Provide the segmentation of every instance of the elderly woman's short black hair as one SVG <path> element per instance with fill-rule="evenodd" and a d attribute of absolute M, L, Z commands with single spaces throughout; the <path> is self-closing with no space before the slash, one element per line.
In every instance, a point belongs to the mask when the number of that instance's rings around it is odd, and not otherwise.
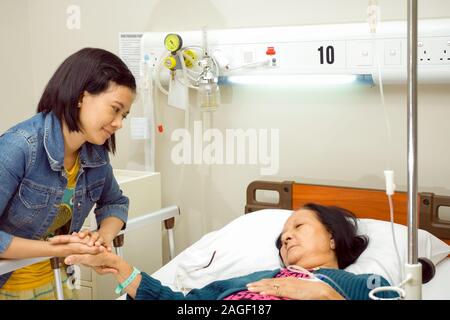
<path fill-rule="evenodd" d="M 335 252 L 337 259 L 339 269 L 343 269 L 355 262 L 362 252 L 367 248 L 369 241 L 367 236 L 357 234 L 357 219 L 354 213 L 342 208 L 334 206 L 325 206 L 313 203 L 308 203 L 301 208 L 315 212 L 319 220 L 330 234 L 334 240 L 335 246 Z M 276 247 L 280 250 L 282 245 L 281 240 L 281 233 L 276 242 Z"/>
<path fill-rule="evenodd" d="M 134 92 L 136 92 L 136 82 L 134 77 L 123 61 L 116 55 L 106 50 L 95 48 L 84 48 L 68 57 L 58 68 L 48 83 L 38 104 L 37 111 L 46 113 L 52 111 L 60 121 L 64 120 L 68 127 L 69 131 L 80 131 L 79 114 L 78 104 L 85 90 L 91 94 L 98 94 L 107 90 L 110 86 L 112 82 L 118 85 L 127 87 Z M 115 141 L 115 136 L 114 134 L 105 142 L 104 147 L 110 152 L 114 153 L 116 148 Z"/>

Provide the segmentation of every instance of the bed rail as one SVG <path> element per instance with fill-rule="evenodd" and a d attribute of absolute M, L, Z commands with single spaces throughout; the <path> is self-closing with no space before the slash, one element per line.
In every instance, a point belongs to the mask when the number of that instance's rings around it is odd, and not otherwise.
<path fill-rule="evenodd" d="M 247 203 L 245 207 L 245 213 L 247 213 L 263 209 L 275 208 L 282 209 L 292 209 L 292 190 L 293 182 L 291 181 L 278 182 L 260 181 L 251 182 L 247 188 Z M 274 191 L 279 193 L 279 199 L 278 203 L 273 203 L 261 202 L 256 199 L 256 190 L 261 190 Z"/>
<path fill-rule="evenodd" d="M 450 245 L 450 221 L 439 218 L 439 208 L 443 206 L 450 207 L 450 196 L 442 196 L 436 195 L 432 193 L 420 193 L 419 219 L 419 227 L 423 229 L 427 230 L 445 241 Z"/>

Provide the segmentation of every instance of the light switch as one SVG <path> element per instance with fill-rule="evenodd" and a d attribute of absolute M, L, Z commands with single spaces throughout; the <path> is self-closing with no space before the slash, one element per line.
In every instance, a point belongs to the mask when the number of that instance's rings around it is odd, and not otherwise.
<path fill-rule="evenodd" d="M 384 64 L 392 66 L 393 65 L 401 65 L 401 41 L 386 41 L 384 44 Z"/>
<path fill-rule="evenodd" d="M 350 43 L 348 48 L 349 50 L 349 58 L 350 66 L 373 66 L 373 46 L 371 42 L 365 41 L 355 41 Z"/>
<path fill-rule="evenodd" d="M 244 63 L 248 64 L 249 63 L 253 63 L 255 58 L 254 56 L 254 52 L 248 49 L 243 51 L 243 59 Z"/>

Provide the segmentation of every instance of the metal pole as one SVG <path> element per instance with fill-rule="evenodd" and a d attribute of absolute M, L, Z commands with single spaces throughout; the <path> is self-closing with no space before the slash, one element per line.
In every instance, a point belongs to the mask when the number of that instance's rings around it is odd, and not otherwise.
<path fill-rule="evenodd" d="M 417 28 L 418 21 L 417 10 L 417 0 L 408 0 L 407 14 L 408 14 L 407 30 L 408 62 L 408 84 L 407 88 L 408 96 L 407 102 L 408 106 L 407 119 L 408 117 L 408 146 L 407 150 L 408 180 L 408 215 L 407 219 L 408 225 L 408 260 L 405 266 L 405 274 L 409 279 L 405 285 L 406 300 L 422 299 L 422 266 L 418 261 L 417 199 L 418 187 L 417 170 L 417 93 Z"/>
<path fill-rule="evenodd" d="M 57 300 L 64 300 L 64 292 L 63 288 L 61 270 L 59 269 L 55 269 L 53 270 L 54 274 L 56 290 L 56 294 Z"/>
<path fill-rule="evenodd" d="M 169 245 L 170 255 L 171 261 L 175 256 L 174 240 L 174 236 L 173 229 L 167 229 L 168 233 Z"/>
<path fill-rule="evenodd" d="M 417 0 L 408 0 L 408 34 L 407 38 L 408 48 L 408 97 L 407 101 L 408 107 L 408 150 L 407 148 L 408 156 L 407 160 L 408 170 L 408 246 L 408 264 L 416 264 L 418 261 L 417 238 L 417 191 L 418 193 L 417 164 L 417 42 Z"/>
<path fill-rule="evenodd" d="M 60 266 L 60 262 L 58 257 L 54 257 L 50 259 L 51 268 L 53 269 L 55 282 L 56 290 L 56 294 L 57 300 L 64 300 L 64 294 Z"/>

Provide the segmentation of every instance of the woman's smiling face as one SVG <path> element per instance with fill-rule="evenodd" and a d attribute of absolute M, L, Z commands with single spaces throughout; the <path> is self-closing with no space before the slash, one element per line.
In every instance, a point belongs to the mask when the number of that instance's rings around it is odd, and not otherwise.
<path fill-rule="evenodd" d="M 91 94 L 85 91 L 79 105 L 80 110 L 79 115 L 79 119 L 82 131 L 86 140 L 93 144 L 102 145 L 118 130 L 122 128 L 122 122 L 126 117 L 130 111 L 131 106 L 135 97 L 135 93 L 129 88 L 125 86 L 118 85 L 113 82 L 110 85 L 104 92 L 97 94 Z"/>

